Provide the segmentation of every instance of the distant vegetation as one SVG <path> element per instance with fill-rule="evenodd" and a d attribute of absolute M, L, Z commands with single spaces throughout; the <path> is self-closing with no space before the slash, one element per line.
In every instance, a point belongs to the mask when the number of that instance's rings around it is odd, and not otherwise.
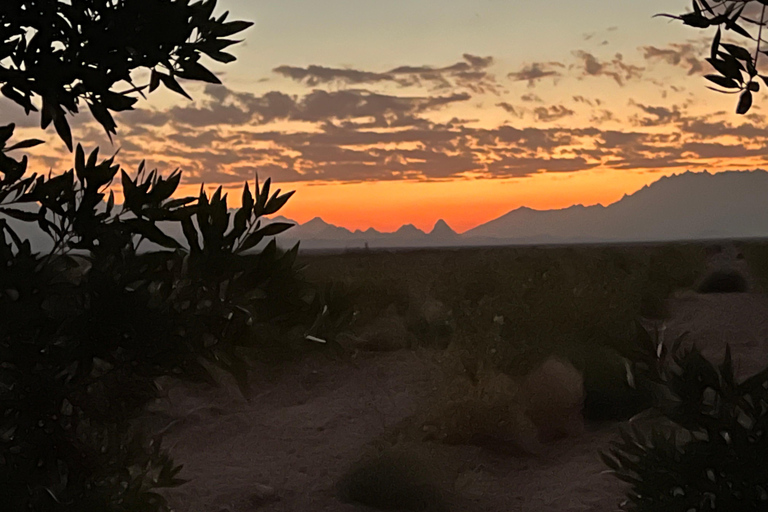
<path fill-rule="evenodd" d="M 329 279 L 348 287 L 356 298 L 354 303 L 357 313 L 353 336 L 366 342 L 366 325 L 383 316 L 391 320 L 378 326 L 392 329 L 389 336 L 399 338 L 400 346 L 432 345 L 446 347 L 450 345 L 473 355 L 466 363 L 468 373 L 476 373 L 479 367 L 491 367 L 514 376 L 522 376 L 552 355 L 565 357 L 584 373 L 589 405 L 610 410 L 618 404 L 604 402 L 610 389 L 623 389 L 630 394 L 621 357 L 633 348 L 637 334 L 636 321 L 639 317 L 660 318 L 665 316 L 664 301 L 674 290 L 693 287 L 705 271 L 705 250 L 702 245 L 680 245 L 544 248 L 503 248 L 361 253 L 327 256 L 305 256 L 307 277 L 313 280 Z M 399 325 L 392 313 L 401 317 Z"/>

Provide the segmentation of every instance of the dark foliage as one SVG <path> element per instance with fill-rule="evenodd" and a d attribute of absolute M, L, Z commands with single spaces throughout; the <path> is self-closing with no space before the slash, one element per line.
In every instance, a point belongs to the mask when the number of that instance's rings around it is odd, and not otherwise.
<path fill-rule="evenodd" d="M 24 162 L 7 157 L 0 164 L 4 178 L 0 184 L 0 253 L 5 264 L 0 267 L 0 403 L 4 412 L 0 422 L 0 502 L 13 504 L 13 510 L 165 510 L 165 501 L 152 489 L 179 483 L 174 466 L 157 440 L 144 440 L 131 429 L 128 422 L 155 393 L 154 378 L 170 374 L 186 379 L 215 381 L 209 371 L 212 365 L 231 373 L 246 393 L 248 359 L 286 357 L 313 344 L 306 336 L 329 337 L 334 323 L 344 319 L 332 315 L 325 301 L 333 295 L 305 283 L 294 267 L 298 246 L 287 252 L 278 250 L 274 240 L 263 242 L 291 226 L 283 223 L 262 223 L 261 216 L 276 213 L 292 194 L 271 193 L 269 179 L 252 193 L 246 184 L 241 207 L 232 214 L 227 208 L 227 195 L 218 190 L 210 197 L 202 190 L 197 198 L 173 198 L 182 174 L 176 172 L 165 178 L 141 167 L 135 179 L 121 171 L 125 202 L 117 207 L 109 187 L 119 170 L 111 158 L 99 161 L 96 150 L 87 157 L 78 145 L 73 169 L 54 177 L 23 176 Z M 43 255 L 33 253 L 30 243 L 18 236 L 8 219 L 34 223 L 53 240 L 53 252 Z M 180 223 L 185 239 L 183 244 L 168 235 L 160 226 Z M 168 249 L 141 253 L 140 244 L 145 240 Z"/>
<path fill-rule="evenodd" d="M 720 270 L 713 272 L 704 278 L 697 291 L 702 294 L 719 293 L 744 293 L 748 291 L 749 287 L 745 278 L 739 272 L 735 271 Z"/>
<path fill-rule="evenodd" d="M 344 317 L 331 312 L 327 305 L 339 303 L 337 290 L 307 285 L 294 265 L 298 247 L 283 253 L 270 238 L 291 227 L 284 223 L 263 223 L 261 217 L 277 212 L 293 194 L 271 193 L 269 179 L 252 193 L 246 184 L 240 208 L 232 215 L 220 188 L 210 198 L 202 189 L 198 197 L 173 198 L 183 176 L 177 171 L 166 177 L 141 166 L 132 178 L 110 159 L 99 159 L 97 150 L 88 155 L 77 145 L 73 170 L 54 175 L 27 174 L 27 156 L 15 159 L 10 153 L 42 143 L 33 138 L 9 145 L 15 126 L 0 126 L 0 305 L 0 502 L 2 510 L 160 512 L 169 508 L 156 489 L 180 484 L 179 471 L 158 439 L 147 439 L 129 421 L 155 393 L 155 377 L 171 374 L 184 379 L 213 381 L 212 365 L 231 373 L 246 393 L 249 359 L 285 357 L 307 348 L 309 335 L 330 340 L 330 329 Z M 30 113 L 39 110 L 42 129 L 52 124 L 70 150 L 74 148 L 67 115 L 77 113 L 83 101 L 109 135 L 117 130 L 111 113 L 132 109 L 138 97 L 161 86 L 188 97 L 177 78 L 220 83 L 199 61 L 203 55 L 225 64 L 235 59 L 223 50 L 239 41 L 228 39 L 252 23 L 226 20 L 227 13 L 213 18 L 216 0 L 20 0 L 0 3 L 0 92 Z M 53 242 L 49 253 L 39 254 L 16 232 L 20 223 L 32 223 Z M 110 187 L 119 172 L 124 199 L 118 207 Z M 133 72 L 148 72 L 149 84 L 136 87 Z M 169 236 L 175 224 L 185 240 Z M 143 241 L 161 250 L 141 251 Z"/>
<path fill-rule="evenodd" d="M 768 76 L 758 73 L 758 62 L 760 54 L 768 54 L 762 47 L 763 28 L 768 24 L 766 9 L 768 5 L 764 0 L 693 0 L 693 11 L 679 16 L 664 14 L 658 15 L 680 20 L 686 25 L 700 29 L 718 28 L 712 41 L 710 56 L 706 59 L 716 72 L 704 77 L 719 88 L 707 87 L 716 91 L 739 95 L 736 113 L 745 115 L 753 105 L 753 93 L 760 91 L 759 79 L 768 86 Z M 747 38 L 754 47 L 750 49 L 740 45 L 720 41 L 724 33 Z M 761 13 L 757 18 L 744 14 L 746 7 L 755 7 Z"/>
<path fill-rule="evenodd" d="M 199 62 L 202 55 L 226 64 L 236 58 L 223 50 L 240 41 L 229 38 L 253 24 L 245 21 L 226 21 L 227 13 L 214 18 L 215 0 L 203 0 L 193 3 L 188 0 L 13 0 L 0 3 L 0 93 L 23 107 L 26 113 L 39 110 L 42 129 L 52 124 L 69 149 L 73 149 L 72 136 L 66 114 L 78 113 L 82 101 L 109 135 L 115 133 L 116 125 L 111 113 L 130 110 L 144 90 L 151 92 L 160 85 L 189 98 L 177 78 L 220 83 L 217 77 Z M 134 85 L 133 75 L 136 70 L 150 71 L 150 84 L 139 86 Z"/>
<path fill-rule="evenodd" d="M 679 340 L 669 353 L 661 347 L 646 359 L 656 359 L 652 367 L 647 367 L 644 375 L 655 386 L 657 406 L 672 424 L 669 428 L 653 427 L 650 432 L 644 432 L 633 423 L 631 429 L 622 429 L 621 438 L 602 458 L 616 476 L 632 485 L 624 509 L 636 511 L 672 512 L 694 510 L 765 510 L 768 505 L 768 470 L 764 463 L 768 453 L 766 430 L 768 426 L 768 369 L 740 383 L 736 383 L 729 347 L 722 365 L 716 366 L 704 358 L 695 347 L 679 351 Z"/>

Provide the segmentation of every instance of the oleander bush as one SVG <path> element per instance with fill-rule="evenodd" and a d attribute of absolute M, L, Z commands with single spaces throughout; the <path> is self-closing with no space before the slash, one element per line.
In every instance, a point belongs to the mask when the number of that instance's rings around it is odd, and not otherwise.
<path fill-rule="evenodd" d="M 133 177 L 109 159 L 74 145 L 68 117 L 86 107 L 110 137 L 117 129 L 112 113 L 131 110 L 139 97 L 163 87 L 188 98 L 179 79 L 221 83 L 200 61 L 202 56 L 227 64 L 236 58 L 224 50 L 240 41 L 229 38 L 253 24 L 245 21 L 227 21 L 228 14 L 213 16 L 216 0 L 163 0 L 86 2 L 19 0 L 0 4 L 0 93 L 29 114 L 38 112 L 42 129 L 51 125 L 75 157 L 72 170 L 43 176 L 28 172 L 28 158 L 12 156 L 43 143 L 35 138 L 12 143 L 15 125 L 0 126 L 0 419 L 0 502 L 3 510 L 160 512 L 169 508 L 157 489 L 181 484 L 176 466 L 159 438 L 145 438 L 131 420 L 156 393 L 155 378 L 165 376 L 214 382 L 213 366 L 229 372 L 246 393 L 249 362 L 255 358 L 272 361 L 292 357 L 324 341 L 332 345 L 335 329 L 345 321 L 343 289 L 310 285 L 295 266 L 298 247 L 282 252 L 273 238 L 291 225 L 263 220 L 280 209 L 292 195 L 270 190 L 270 181 L 244 187 L 240 207 L 231 212 L 221 188 L 209 196 L 202 186 L 198 197 L 176 197 L 183 173 L 177 171 L 164 176 L 141 165 Z M 123 203 L 118 205 L 111 188 L 119 178 Z M 136 86 L 134 81 L 146 76 L 149 84 Z M 44 252 L 35 244 L 48 239 Z"/>
<path fill-rule="evenodd" d="M 741 382 L 736 382 L 729 347 L 727 347 L 723 363 L 717 366 L 705 359 L 695 346 L 679 351 L 679 341 L 669 352 L 660 345 L 654 356 L 646 351 L 647 360 L 655 359 L 654 363 L 639 368 L 641 374 L 655 385 L 656 405 L 668 422 L 643 429 L 634 424 L 621 430 L 621 438 L 601 457 L 615 475 L 631 485 L 623 509 L 633 511 L 744 510 L 764 510 L 768 505 L 768 470 L 764 463 L 768 450 L 766 431 L 768 427 L 768 368 Z"/>
<path fill-rule="evenodd" d="M 271 193 L 269 179 L 253 191 L 244 186 L 241 207 L 231 214 L 220 188 L 210 198 L 203 190 L 197 198 L 173 198 L 182 173 L 164 177 L 141 167 L 135 179 L 121 172 L 125 201 L 118 207 L 108 189 L 119 170 L 111 158 L 99 161 L 96 150 L 87 157 L 78 145 L 74 169 L 50 178 L 13 172 L 24 164 L 9 157 L 0 166 L 5 178 L 0 185 L 0 255 L 5 264 L 0 267 L 0 397 L 4 412 L 0 422 L 0 490 L 2 502 L 15 504 L 12 510 L 66 510 L 99 505 L 103 510 L 164 510 L 164 501 L 152 489 L 178 483 L 177 470 L 158 440 L 143 440 L 128 422 L 155 393 L 154 380 L 163 375 L 216 382 L 209 371 L 212 365 L 230 372 L 246 393 L 249 360 L 287 358 L 318 344 L 306 340 L 308 335 L 331 341 L 333 325 L 343 320 L 329 305 L 339 301 L 333 289 L 320 289 L 305 282 L 294 264 L 298 247 L 286 252 L 279 251 L 274 241 L 263 242 L 291 226 L 283 223 L 262 223 L 261 217 L 277 212 L 291 194 Z M 13 221 L 30 223 L 50 236 L 53 250 L 46 254 L 36 254 Z M 184 242 L 167 235 L 167 224 L 180 223 Z M 149 241 L 165 250 L 142 252 L 143 241 Z M 13 126 L 0 130 L 9 140 Z"/>

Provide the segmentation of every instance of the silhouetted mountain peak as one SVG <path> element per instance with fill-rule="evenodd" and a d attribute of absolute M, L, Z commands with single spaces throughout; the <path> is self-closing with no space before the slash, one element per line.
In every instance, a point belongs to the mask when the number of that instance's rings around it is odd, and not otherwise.
<path fill-rule="evenodd" d="M 405 237 L 422 236 L 426 234 L 412 224 L 405 224 L 398 229 L 394 234 L 397 236 Z"/>
<path fill-rule="evenodd" d="M 433 237 L 447 238 L 451 237 L 456 237 L 457 233 L 442 219 L 439 219 L 435 224 L 429 235 Z"/>
<path fill-rule="evenodd" d="M 315 217 L 301 226 L 312 229 L 318 229 L 332 226 L 328 223 L 323 220 L 323 219 L 319 217 Z"/>

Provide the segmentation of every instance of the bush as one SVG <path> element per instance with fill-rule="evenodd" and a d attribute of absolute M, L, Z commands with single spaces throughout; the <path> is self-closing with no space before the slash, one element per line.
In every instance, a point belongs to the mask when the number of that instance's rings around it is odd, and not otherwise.
<path fill-rule="evenodd" d="M 671 361 L 659 375 L 658 382 L 664 385 L 656 403 L 673 425 L 671 429 L 652 428 L 649 435 L 637 428 L 621 430 L 622 440 L 601 456 L 616 476 L 632 484 L 624 509 L 640 512 L 648 511 L 729 510 L 764 510 L 768 505 L 768 470 L 764 462 L 768 454 L 768 368 L 741 383 L 736 383 L 729 348 L 721 365 L 717 367 L 708 361 L 694 347 L 679 354 L 672 352 Z"/>
<path fill-rule="evenodd" d="M 177 470 L 158 440 L 144 440 L 130 427 L 130 420 L 155 393 L 154 378 L 165 375 L 214 382 L 207 368 L 213 364 L 232 374 L 245 392 L 249 358 L 287 358 L 312 345 L 305 336 L 330 337 L 333 324 L 341 320 L 327 306 L 326 299 L 334 300 L 332 290 L 319 290 L 305 282 L 294 266 L 298 247 L 283 254 L 273 240 L 251 255 L 264 239 L 291 227 L 280 223 L 261 224 L 260 217 L 277 212 L 291 194 L 270 193 L 269 179 L 252 194 L 246 184 L 240 208 L 232 215 L 227 208 L 227 197 L 218 190 L 209 198 L 202 190 L 198 198 L 172 198 L 182 176 L 177 172 L 166 178 L 140 168 L 136 180 L 121 172 L 125 203 L 118 207 L 106 189 L 119 170 L 111 158 L 100 162 L 96 151 L 87 158 L 78 145 L 74 169 L 54 177 L 24 177 L 23 164 L 8 157 L 0 163 L 5 178 L 0 184 L 0 256 L 5 264 L 0 267 L 0 400 L 4 413 L 0 421 L 0 489 L 13 510 L 64 510 L 85 509 L 147 511 L 166 510 L 154 488 L 178 484 Z M 33 252 L 30 243 L 19 236 L 7 218 L 34 223 L 52 239 L 53 252 L 44 256 Z M 184 246 L 161 229 L 162 224 L 180 224 L 185 238 Z M 168 249 L 141 253 L 142 240 Z M 14 130 L 6 126 L 4 144 Z"/>
<path fill-rule="evenodd" d="M 702 294 L 723 293 L 744 293 L 748 291 L 749 287 L 745 278 L 738 271 L 732 270 L 717 270 L 706 276 L 698 287 L 697 291 Z"/>

